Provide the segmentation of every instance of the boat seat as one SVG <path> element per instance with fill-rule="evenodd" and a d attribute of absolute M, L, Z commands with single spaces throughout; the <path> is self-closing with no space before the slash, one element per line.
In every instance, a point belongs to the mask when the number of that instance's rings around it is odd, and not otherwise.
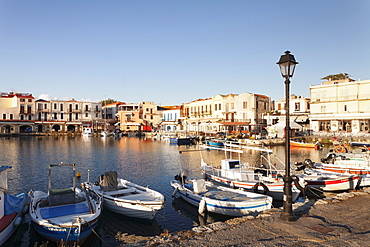
<path fill-rule="evenodd" d="M 44 219 L 48 219 L 58 217 L 69 215 L 87 213 L 91 212 L 90 211 L 88 207 L 85 203 L 81 203 L 77 204 L 70 204 L 57 206 L 53 207 L 41 208 L 40 211 L 41 215 Z"/>
<path fill-rule="evenodd" d="M 66 204 L 76 203 L 76 198 L 74 190 L 71 188 L 68 188 L 64 189 L 60 189 L 50 190 L 49 194 L 48 199 L 49 206 L 54 206 Z"/>
<path fill-rule="evenodd" d="M 131 189 L 124 189 L 112 191 L 102 193 L 105 195 L 108 195 L 114 197 L 120 196 L 133 193 L 138 191 L 134 188 L 129 188 Z"/>

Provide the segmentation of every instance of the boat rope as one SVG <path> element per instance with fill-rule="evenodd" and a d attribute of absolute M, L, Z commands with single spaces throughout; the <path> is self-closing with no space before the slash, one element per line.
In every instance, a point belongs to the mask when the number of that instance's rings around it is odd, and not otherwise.
<path fill-rule="evenodd" d="M 86 222 L 91 229 L 94 234 L 107 246 L 113 247 L 114 246 L 110 245 L 99 236 L 99 235 L 91 225 L 90 222 L 88 222 L 84 220 L 82 220 Z"/>

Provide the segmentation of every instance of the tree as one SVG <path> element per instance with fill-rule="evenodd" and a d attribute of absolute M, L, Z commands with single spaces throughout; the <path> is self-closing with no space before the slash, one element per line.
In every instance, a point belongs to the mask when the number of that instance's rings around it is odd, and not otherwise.
<path fill-rule="evenodd" d="M 113 99 L 108 98 L 107 100 L 103 100 L 99 102 L 103 105 L 101 106 L 104 106 L 112 103 L 116 103 L 117 101 Z"/>
<path fill-rule="evenodd" d="M 321 80 L 325 80 L 325 79 L 329 81 L 337 80 L 350 79 L 350 75 L 347 73 L 338 73 L 340 74 L 329 75 L 325 77 L 321 78 Z"/>

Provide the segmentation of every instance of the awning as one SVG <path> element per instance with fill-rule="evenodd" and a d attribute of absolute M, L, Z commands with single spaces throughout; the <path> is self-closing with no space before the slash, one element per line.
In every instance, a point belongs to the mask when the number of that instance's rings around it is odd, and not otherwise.
<path fill-rule="evenodd" d="M 131 123 L 123 122 L 125 123 L 120 123 L 120 125 L 133 126 L 139 126 L 142 124 L 138 123 L 133 123 L 135 122 Z"/>
<path fill-rule="evenodd" d="M 306 116 L 297 116 L 294 120 L 294 122 L 306 122 L 308 119 L 308 117 Z"/>

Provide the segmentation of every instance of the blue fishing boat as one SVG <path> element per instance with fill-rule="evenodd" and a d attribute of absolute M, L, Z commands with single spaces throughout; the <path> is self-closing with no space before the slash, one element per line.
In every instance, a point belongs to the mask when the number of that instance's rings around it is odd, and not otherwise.
<path fill-rule="evenodd" d="M 24 193 L 20 193 L 16 195 L 12 195 L 8 193 L 8 186 L 7 171 L 13 167 L 10 166 L 0 166 L 0 246 L 2 246 L 16 230 L 21 223 L 24 215 L 28 209 L 27 203 L 29 199 L 28 195 Z"/>
<path fill-rule="evenodd" d="M 34 229 L 42 236 L 50 241 L 57 242 L 71 243 L 81 245 L 90 235 L 98 223 L 98 219 L 102 209 L 101 205 L 102 201 L 100 197 L 91 195 L 83 186 L 83 190 L 76 188 L 75 171 L 75 164 L 66 164 L 63 163 L 55 165 L 49 165 L 49 174 L 48 193 L 40 191 L 35 191 L 30 193 L 31 197 L 30 210 L 31 222 Z M 51 167 L 61 167 L 63 166 L 70 166 L 73 170 L 73 186 L 69 188 L 57 189 L 51 189 Z"/>

